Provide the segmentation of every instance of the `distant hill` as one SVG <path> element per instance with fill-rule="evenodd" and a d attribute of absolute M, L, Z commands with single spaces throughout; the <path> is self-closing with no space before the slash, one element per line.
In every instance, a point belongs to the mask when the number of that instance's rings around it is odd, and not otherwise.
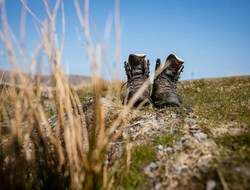
<path fill-rule="evenodd" d="M 18 73 L 13 72 L 0 70 L 0 84 L 5 84 L 9 85 L 14 83 L 16 85 L 20 85 L 21 83 L 20 78 L 19 80 Z M 91 81 L 91 77 L 87 76 L 77 75 L 70 75 L 65 77 L 69 77 L 69 81 L 70 85 L 74 86 L 78 86 L 86 84 L 89 84 Z M 55 83 L 53 77 L 50 75 L 41 75 L 40 78 L 41 85 L 44 86 L 51 87 L 55 85 Z M 37 76 L 35 75 L 26 74 L 22 73 L 21 75 L 25 77 L 30 79 L 31 81 L 35 83 L 36 79 Z"/>

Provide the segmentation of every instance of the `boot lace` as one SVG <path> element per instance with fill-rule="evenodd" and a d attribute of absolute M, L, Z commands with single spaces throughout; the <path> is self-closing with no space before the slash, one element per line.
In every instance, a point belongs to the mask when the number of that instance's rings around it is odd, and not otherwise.
<path fill-rule="evenodd" d="M 165 80 L 159 80 L 159 81 L 161 85 L 162 91 L 171 91 L 176 92 L 176 82 L 172 81 L 166 74 L 162 73 L 156 80 L 160 79 L 160 78 Z"/>
<path fill-rule="evenodd" d="M 124 83 L 123 84 L 120 89 L 120 96 L 122 91 L 122 90 L 127 83 L 127 88 L 129 88 L 129 90 L 134 91 L 132 90 L 138 89 L 140 88 L 146 79 L 146 76 L 144 75 L 136 75 L 138 76 L 131 77 L 130 80 Z"/>

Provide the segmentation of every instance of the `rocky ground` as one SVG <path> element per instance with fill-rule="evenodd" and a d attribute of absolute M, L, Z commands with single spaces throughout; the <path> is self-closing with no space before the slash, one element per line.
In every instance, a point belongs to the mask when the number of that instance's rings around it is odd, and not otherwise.
<path fill-rule="evenodd" d="M 132 109 L 122 116 L 122 120 L 116 129 L 106 152 L 105 165 L 104 170 L 108 173 L 106 181 L 109 185 L 110 189 L 141 189 L 145 190 L 174 189 L 203 189 L 207 190 L 220 189 L 226 190 L 231 189 L 239 190 L 250 189 L 250 76 L 232 77 L 228 78 L 185 81 L 178 85 L 179 93 L 183 98 L 184 102 L 184 109 L 165 108 L 157 109 L 151 105 L 140 109 Z M 102 114 L 106 129 L 110 127 L 124 108 L 120 101 L 109 91 L 109 88 L 104 88 L 102 96 L 102 103 L 104 111 Z M 92 89 L 89 87 L 77 91 L 80 101 L 85 115 L 88 130 L 91 135 L 91 128 L 93 121 L 93 102 Z M 56 110 L 56 105 L 53 100 L 53 93 L 50 94 L 42 94 L 42 105 L 50 124 L 55 132 Z M 1 146 L 6 144 L 7 135 L 10 130 L 7 124 L 0 122 L 2 135 Z M 3 148 L 0 153 L 0 158 L 5 162 L 8 157 Z M 6 109 L 6 111 L 12 113 L 13 109 Z"/>
<path fill-rule="evenodd" d="M 153 146 L 156 150 L 156 155 L 157 159 L 143 168 L 143 172 L 147 177 L 142 189 L 192 189 L 199 188 L 200 185 L 190 184 L 190 181 L 197 180 L 201 180 L 206 173 L 216 170 L 222 161 L 220 153 L 224 150 L 213 140 L 219 135 L 228 134 L 235 135 L 244 131 L 240 128 L 233 128 L 227 129 L 225 125 L 221 131 L 220 127 L 213 131 L 206 131 L 200 124 L 202 123 L 201 119 L 197 118 L 195 113 L 175 113 L 176 111 L 167 110 L 153 110 L 153 112 L 146 114 L 143 117 L 137 116 L 134 122 L 130 123 L 129 130 L 131 143 L 135 144 L 139 144 L 152 142 Z M 204 186 L 208 190 L 213 189 L 217 186 L 217 182 L 213 179 L 208 179 L 200 186 Z M 224 181 L 223 177 L 220 172 L 221 182 Z M 223 183 L 225 189 L 227 189 L 227 185 Z M 239 166 L 234 168 L 236 172 Z M 169 140 L 163 138 L 167 138 L 169 136 Z M 248 171 L 245 175 L 249 175 Z M 220 131 L 218 134 L 217 130 Z"/>
<path fill-rule="evenodd" d="M 153 189 L 157 190 L 162 189 L 204 189 L 208 190 L 219 189 L 250 189 L 250 77 L 235 77 L 222 79 L 187 81 L 182 83 L 183 87 L 180 93 L 184 99 L 184 109 L 163 108 L 159 109 L 150 106 L 139 109 L 134 109 L 130 110 L 124 121 L 123 127 L 114 132 L 121 136 L 110 143 L 110 149 L 107 153 L 105 164 L 108 168 L 113 177 L 113 189 Z M 122 105 L 118 105 L 111 97 L 103 96 L 102 102 L 106 111 L 106 121 L 107 125 L 113 121 L 117 113 L 122 109 Z M 88 125 L 92 124 L 92 111 L 93 99 L 83 100 L 83 107 Z M 47 105 L 45 100 L 45 108 L 53 112 L 53 107 Z M 189 105 L 192 109 L 186 109 Z M 53 116 L 50 122 L 53 121 Z"/>
<path fill-rule="evenodd" d="M 200 81 L 184 83 L 184 87 L 192 105 L 193 111 L 169 108 L 157 109 L 150 106 L 139 110 L 134 109 L 128 114 L 126 128 L 123 129 L 122 136 L 119 140 L 113 143 L 115 148 L 112 154 L 112 159 L 125 160 L 122 158 L 129 155 L 128 150 L 125 154 L 123 149 L 130 147 L 132 156 L 130 162 L 131 175 L 119 175 L 123 178 L 132 178 L 119 183 L 115 187 L 119 189 L 202 189 L 210 190 L 215 189 L 250 189 L 250 135 L 249 131 L 250 123 L 249 115 L 250 111 L 250 90 L 249 86 L 250 78 L 246 78 L 222 79 L 207 81 Z M 140 153 L 134 153 L 132 148 L 147 152 L 147 148 L 152 149 L 155 156 L 150 156 L 147 154 L 139 155 L 141 160 L 145 159 L 148 161 L 142 162 L 136 158 Z M 203 101 L 196 101 L 196 98 L 203 98 Z M 141 150 L 136 147 L 147 146 Z M 209 90 L 214 84 L 214 91 Z M 195 93 L 195 96 L 190 97 L 190 93 Z M 239 91 L 246 96 L 237 94 Z M 224 95 L 218 95 L 218 91 Z M 137 175 L 143 176 L 139 179 Z M 148 155 L 151 159 L 147 159 Z"/>

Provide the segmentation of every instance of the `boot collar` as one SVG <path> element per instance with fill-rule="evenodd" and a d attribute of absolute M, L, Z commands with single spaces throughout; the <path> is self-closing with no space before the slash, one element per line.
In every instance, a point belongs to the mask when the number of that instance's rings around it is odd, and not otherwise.
<path fill-rule="evenodd" d="M 146 54 L 130 54 L 138 57 L 141 57 L 145 58 L 146 56 Z"/>
<path fill-rule="evenodd" d="M 146 55 L 144 54 L 130 54 L 128 60 L 129 64 L 131 65 L 135 65 L 142 64 L 145 60 Z"/>
<path fill-rule="evenodd" d="M 167 58 L 164 67 L 165 65 L 165 68 L 171 65 L 172 61 L 176 60 L 178 64 L 178 65 L 182 65 L 184 62 L 185 61 L 174 54 L 170 54 Z"/>

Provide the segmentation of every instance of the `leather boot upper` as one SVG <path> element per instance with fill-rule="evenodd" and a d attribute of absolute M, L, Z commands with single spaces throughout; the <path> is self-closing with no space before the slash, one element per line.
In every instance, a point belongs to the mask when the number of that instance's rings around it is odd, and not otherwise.
<path fill-rule="evenodd" d="M 146 55 L 144 54 L 130 54 L 128 60 L 128 62 L 124 61 L 124 66 L 126 71 L 127 79 L 127 98 L 125 98 L 125 102 L 124 103 L 128 102 L 140 88 L 147 79 L 148 79 L 149 75 L 149 61 L 145 59 Z M 149 89 L 147 88 L 140 96 L 138 100 L 136 102 L 134 106 L 138 106 L 141 102 L 145 101 L 146 102 L 150 102 L 150 98 Z"/>
<path fill-rule="evenodd" d="M 153 102 L 156 107 L 161 106 L 181 107 L 182 105 L 182 100 L 181 96 L 177 93 L 177 89 L 176 84 L 179 78 L 179 73 L 183 66 L 184 61 L 173 54 L 170 54 L 167 58 L 164 66 L 162 66 L 160 59 L 157 59 L 155 70 L 156 70 L 156 75 L 154 79 L 153 88 L 151 97 Z"/>

